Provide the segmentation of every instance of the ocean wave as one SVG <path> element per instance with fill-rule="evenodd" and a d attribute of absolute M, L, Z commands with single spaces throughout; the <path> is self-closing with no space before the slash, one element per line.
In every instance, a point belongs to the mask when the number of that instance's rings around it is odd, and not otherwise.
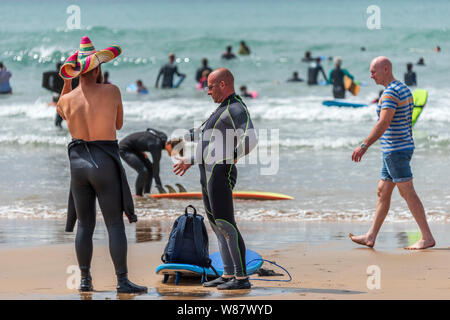
<path fill-rule="evenodd" d="M 19 135 L 14 136 L 9 134 L 5 135 L 0 135 L 0 144 L 4 144 L 33 145 L 51 145 L 66 146 L 70 142 L 71 138 L 68 136 L 60 136 L 50 135 L 40 136 L 31 134 Z"/>
<path fill-rule="evenodd" d="M 235 214 L 238 220 L 249 221 L 317 221 L 342 222 L 369 222 L 373 220 L 373 210 L 351 211 L 344 212 L 333 210 L 282 209 L 284 210 L 257 208 L 248 208 L 244 210 L 236 209 Z M 67 214 L 67 208 L 54 208 L 43 205 L 38 205 L 31 207 L 26 207 L 22 205 L 13 206 L 0 206 L 0 218 L 15 219 L 65 219 Z M 136 207 L 136 213 L 139 219 L 174 219 L 180 215 L 179 210 L 167 208 L 142 208 Z M 429 221 L 435 223 L 450 223 L 450 215 L 444 210 L 433 210 L 427 209 L 427 216 Z M 414 220 L 409 211 L 391 210 L 389 215 L 385 220 L 389 222 L 412 222 Z M 96 214 L 101 215 L 99 210 Z"/>

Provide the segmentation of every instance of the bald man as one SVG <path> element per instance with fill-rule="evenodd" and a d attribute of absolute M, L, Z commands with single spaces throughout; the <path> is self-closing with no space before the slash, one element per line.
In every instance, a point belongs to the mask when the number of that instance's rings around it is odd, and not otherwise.
<path fill-rule="evenodd" d="M 250 289 L 251 285 L 247 276 L 245 258 L 245 244 L 236 224 L 234 213 L 232 193 L 237 177 L 237 171 L 235 163 L 250 152 L 256 146 L 257 141 L 252 122 L 247 108 L 240 97 L 235 94 L 233 74 L 227 69 L 221 68 L 213 71 L 208 77 L 208 93 L 219 106 L 198 130 L 191 130 L 191 139 L 200 138 L 196 153 L 189 161 L 182 159 L 173 166 L 175 174 L 183 175 L 194 162 L 199 164 L 202 192 L 205 209 L 212 228 L 217 236 L 219 248 L 225 270 L 221 277 L 203 284 L 206 287 L 216 287 L 220 290 L 245 289 Z"/>
<path fill-rule="evenodd" d="M 422 235 L 420 240 L 404 249 L 415 250 L 424 249 L 435 246 L 435 242 L 428 225 L 423 205 L 415 191 L 413 184 L 413 177 L 410 162 L 415 148 L 412 133 L 413 96 L 407 86 L 393 77 L 392 70 L 392 65 L 388 58 L 382 56 L 374 59 L 370 65 L 371 78 L 378 84 L 385 87 L 377 106 L 378 121 L 364 142 L 353 151 L 352 160 L 356 162 L 360 162 L 367 149 L 379 139 L 383 155 L 383 165 L 377 191 L 378 199 L 374 220 L 370 229 L 365 235 L 356 236 L 349 234 L 350 238 L 356 243 L 370 247 L 374 246 L 379 231 L 388 213 L 393 190 L 397 186 L 401 196 L 406 200 L 407 204 L 421 231 Z"/>

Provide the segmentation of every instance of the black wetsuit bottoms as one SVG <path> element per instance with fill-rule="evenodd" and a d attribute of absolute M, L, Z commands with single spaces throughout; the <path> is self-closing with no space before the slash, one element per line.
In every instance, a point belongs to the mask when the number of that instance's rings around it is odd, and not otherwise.
<path fill-rule="evenodd" d="M 204 165 L 200 163 L 200 180 L 202 188 L 203 201 L 209 222 L 218 239 L 219 250 L 223 261 L 224 271 L 224 275 L 234 275 L 240 277 L 246 276 L 246 268 L 245 255 L 246 249 L 244 241 L 237 227 L 234 217 L 234 213 L 232 191 L 236 182 L 237 174 L 237 170 L 235 164 L 216 164 L 213 169 L 211 174 L 208 178 Z"/>
<path fill-rule="evenodd" d="M 72 147 L 69 153 L 71 177 L 71 188 L 77 215 L 78 225 L 75 243 L 77 257 L 82 275 L 86 275 L 90 267 L 93 250 L 93 243 L 92 239 L 96 221 L 96 199 L 97 197 L 102 212 L 109 236 L 109 247 L 116 274 L 121 275 L 127 273 L 127 242 L 123 220 L 122 197 L 120 172 L 113 158 L 102 150 L 92 145 L 80 144 Z"/>
<path fill-rule="evenodd" d="M 62 128 L 62 123 L 63 119 L 57 112 L 55 118 L 54 122 L 55 126 L 60 127 L 58 128 Z"/>
<path fill-rule="evenodd" d="M 153 176 L 153 165 L 151 161 L 142 154 L 138 154 L 130 151 L 121 150 L 120 153 L 121 158 L 131 167 L 138 172 L 138 175 L 135 182 L 135 189 L 136 195 L 141 196 L 145 193 L 150 193 Z"/>

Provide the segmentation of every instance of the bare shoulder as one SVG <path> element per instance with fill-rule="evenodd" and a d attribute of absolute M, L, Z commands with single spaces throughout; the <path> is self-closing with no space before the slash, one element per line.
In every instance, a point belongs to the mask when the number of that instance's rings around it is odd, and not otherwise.
<path fill-rule="evenodd" d="M 116 85 L 112 84 L 104 84 L 102 85 L 103 89 L 112 94 L 116 94 L 120 95 L 120 90 Z"/>

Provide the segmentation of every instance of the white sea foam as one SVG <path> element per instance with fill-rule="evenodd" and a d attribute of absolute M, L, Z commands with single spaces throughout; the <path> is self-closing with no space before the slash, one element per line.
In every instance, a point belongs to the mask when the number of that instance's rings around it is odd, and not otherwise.
<path fill-rule="evenodd" d="M 234 213 L 239 220 L 252 221 L 270 221 L 274 220 L 281 221 L 330 221 L 353 222 L 368 222 L 373 220 L 373 210 L 349 211 L 345 212 L 333 210 L 284 209 L 283 210 L 259 208 L 244 209 L 246 210 L 238 209 Z M 6 206 L 0 206 L 0 217 L 10 219 L 65 219 L 67 212 L 66 208 L 53 208 L 49 206 L 41 205 L 30 207 L 20 204 L 16 205 Z M 177 217 L 181 214 L 179 210 L 166 208 L 142 208 L 136 207 L 136 213 L 140 219 L 164 219 L 168 218 L 172 219 Z M 409 211 L 391 210 L 386 220 L 389 222 L 412 222 L 414 220 Z M 443 209 L 441 210 L 432 210 L 427 212 L 428 220 L 432 222 L 441 223 L 450 223 L 450 215 Z"/>

